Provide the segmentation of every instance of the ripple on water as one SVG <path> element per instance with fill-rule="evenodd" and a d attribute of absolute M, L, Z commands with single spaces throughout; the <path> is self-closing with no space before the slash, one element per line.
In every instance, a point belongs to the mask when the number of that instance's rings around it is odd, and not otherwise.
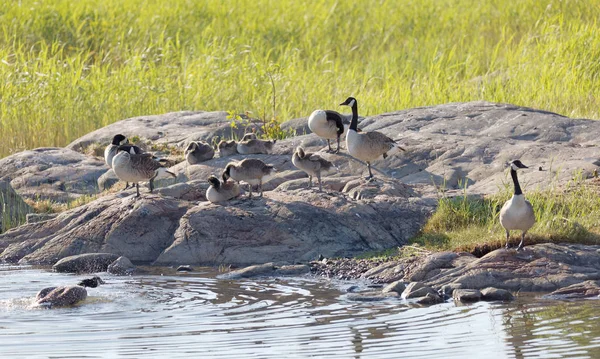
<path fill-rule="evenodd" d="M 557 302 L 524 297 L 507 304 L 478 303 L 460 307 L 450 303 L 427 307 L 415 307 L 399 300 L 368 303 L 347 301 L 341 289 L 349 284 L 296 278 L 232 281 L 215 279 L 215 273 L 208 271 L 199 275 L 176 275 L 171 268 L 158 269 L 168 275 L 155 274 L 130 277 L 114 277 L 103 274 L 109 284 L 88 290 L 90 297 L 80 306 L 48 310 L 32 308 L 35 293 L 44 286 L 77 283 L 83 276 L 59 274 L 32 267 L 0 267 L 0 357 L 161 357 L 177 358 L 201 353 L 204 357 L 235 358 L 294 357 L 358 357 L 381 358 L 415 357 L 430 358 L 460 358 L 480 356 L 485 351 L 486 359 L 503 358 L 600 357 L 600 331 L 597 327 L 599 301 Z"/>

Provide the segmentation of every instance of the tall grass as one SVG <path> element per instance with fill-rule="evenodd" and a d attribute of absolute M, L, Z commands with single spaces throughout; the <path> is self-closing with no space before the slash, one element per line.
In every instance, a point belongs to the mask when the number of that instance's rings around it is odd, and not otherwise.
<path fill-rule="evenodd" d="M 599 118 L 600 39 L 599 34 L 600 0 L 531 0 L 515 1 L 437 0 L 359 1 L 311 0 L 307 1 L 249 0 L 166 1 L 158 0 L 0 0 L 0 157 L 30 147 L 63 145 L 90 131 L 123 118 L 181 110 L 213 110 L 250 111 L 254 117 L 280 121 L 307 115 L 316 108 L 333 108 L 350 94 L 358 97 L 363 115 L 452 101 L 486 100 L 512 103 L 551 110 L 571 116 Z"/>

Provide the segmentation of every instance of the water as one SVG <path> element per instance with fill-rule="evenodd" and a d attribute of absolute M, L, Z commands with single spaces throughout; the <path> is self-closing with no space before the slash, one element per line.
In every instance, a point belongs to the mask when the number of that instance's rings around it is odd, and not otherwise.
<path fill-rule="evenodd" d="M 365 303 L 348 301 L 344 290 L 355 283 L 329 281 L 306 278 L 243 280 L 239 281 L 217 280 L 215 271 L 207 270 L 191 274 L 178 274 L 169 268 L 152 269 L 155 273 L 130 277 L 116 277 L 100 274 L 109 284 L 88 290 L 89 296 L 84 303 L 75 307 L 48 310 L 33 307 L 36 291 L 48 285 L 73 284 L 86 277 L 54 273 L 40 268 L 0 266 L 0 358 L 110 358 L 114 357 L 149 358 L 296 358 L 317 357 L 342 358 L 501 358 L 600 358 L 600 300 L 560 302 L 525 296 L 509 304 L 480 302 L 466 307 L 448 303 L 427 307 L 418 307 L 399 300 Z"/>

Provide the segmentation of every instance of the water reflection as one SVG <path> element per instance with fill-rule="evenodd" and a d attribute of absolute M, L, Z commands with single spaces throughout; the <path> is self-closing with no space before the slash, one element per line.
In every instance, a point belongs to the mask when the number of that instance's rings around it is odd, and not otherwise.
<path fill-rule="evenodd" d="M 90 296 L 82 306 L 49 310 L 32 309 L 31 304 L 37 290 L 46 285 L 75 283 L 83 277 L 53 273 L 34 268 L 9 268 L 0 266 L 0 357 L 141 357 L 187 357 L 199 353 L 206 357 L 259 358 L 276 357 L 393 358 L 404 357 L 449 358 L 481 357 L 492 358 L 600 357 L 600 329 L 596 327 L 600 301 L 558 302 L 522 297 L 510 304 L 479 303 L 458 307 L 451 303 L 428 307 L 415 307 L 394 299 L 371 303 L 359 303 L 348 300 L 343 289 L 351 284 L 297 278 L 232 281 L 216 279 L 213 271 L 180 275 L 166 267 L 149 274 L 132 277 L 105 277 L 110 284 L 89 290 Z"/>

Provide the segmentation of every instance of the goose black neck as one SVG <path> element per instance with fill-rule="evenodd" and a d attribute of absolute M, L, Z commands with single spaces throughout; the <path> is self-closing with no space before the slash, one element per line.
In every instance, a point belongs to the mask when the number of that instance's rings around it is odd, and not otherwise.
<path fill-rule="evenodd" d="M 512 169 L 511 170 L 511 176 L 513 181 L 514 187 L 514 195 L 519 195 L 523 194 L 517 177 L 517 173 L 516 170 Z"/>
<path fill-rule="evenodd" d="M 352 130 L 357 131 L 358 115 L 357 105 L 356 101 L 355 101 L 352 107 L 352 118 L 350 126 L 351 131 Z"/>

